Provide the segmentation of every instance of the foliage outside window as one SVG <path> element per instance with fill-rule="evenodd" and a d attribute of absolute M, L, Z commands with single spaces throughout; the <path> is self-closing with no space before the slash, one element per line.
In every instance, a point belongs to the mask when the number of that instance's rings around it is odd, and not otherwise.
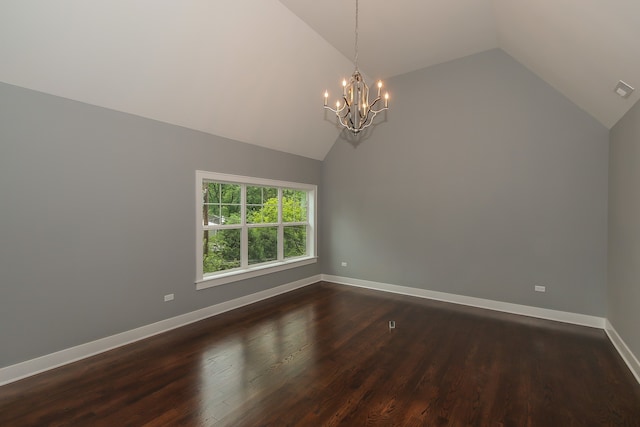
<path fill-rule="evenodd" d="M 196 283 L 202 288 L 306 264 L 315 261 L 315 186 L 304 184 L 249 178 L 198 171 L 196 181 L 198 202 L 197 207 L 198 240 L 197 244 L 198 266 Z"/>

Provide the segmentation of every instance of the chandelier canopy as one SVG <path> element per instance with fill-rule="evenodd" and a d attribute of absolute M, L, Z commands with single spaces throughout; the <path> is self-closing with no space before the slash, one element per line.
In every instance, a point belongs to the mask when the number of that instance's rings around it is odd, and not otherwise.
<path fill-rule="evenodd" d="M 382 80 L 377 82 L 377 96 L 371 103 L 369 100 L 369 88 L 365 82 L 363 77 L 358 68 L 358 0 L 356 0 L 355 27 L 355 56 L 354 61 L 355 69 L 348 82 L 345 78 L 342 82 L 342 101 L 337 100 L 335 109 L 328 105 L 329 92 L 325 90 L 324 97 L 324 108 L 329 110 L 336 114 L 338 122 L 344 127 L 356 135 L 363 130 L 373 124 L 373 120 L 377 114 L 388 109 L 388 103 L 389 95 L 387 91 L 384 96 L 384 106 L 377 105 L 381 99 Z"/>

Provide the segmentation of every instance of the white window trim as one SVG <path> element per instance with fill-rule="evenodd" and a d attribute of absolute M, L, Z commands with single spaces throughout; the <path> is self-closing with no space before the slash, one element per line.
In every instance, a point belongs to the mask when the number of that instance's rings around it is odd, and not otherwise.
<path fill-rule="evenodd" d="M 196 278 L 195 282 L 197 290 L 204 289 L 246 279 L 315 263 L 317 262 L 317 226 L 316 222 L 317 190 L 316 185 L 226 174 L 197 170 L 196 175 L 195 191 L 196 197 L 195 205 L 196 217 Z M 308 255 L 294 258 L 283 259 L 282 236 L 278 236 L 278 260 L 219 272 L 205 277 L 203 273 L 202 259 L 203 255 L 202 244 L 204 233 L 202 210 L 202 180 L 260 186 L 277 187 L 280 196 L 283 188 L 309 191 L 308 222 L 309 231 L 307 235 Z M 243 229 L 255 226 L 263 226 L 267 224 L 251 225 L 243 225 Z M 308 225 L 304 223 L 286 223 L 286 225 Z M 244 219 L 245 201 L 242 199 L 242 210 Z M 279 212 L 279 223 L 281 220 L 281 206 Z M 242 232 L 244 241 L 246 233 Z M 247 241 L 240 244 L 247 244 Z"/>

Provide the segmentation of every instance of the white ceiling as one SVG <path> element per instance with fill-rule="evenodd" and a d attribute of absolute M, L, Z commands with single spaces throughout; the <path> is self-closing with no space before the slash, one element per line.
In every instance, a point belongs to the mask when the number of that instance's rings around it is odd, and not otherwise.
<path fill-rule="evenodd" d="M 0 0 L 0 81 L 303 156 L 322 160 L 340 133 L 321 107 L 323 90 L 337 88 L 341 79 L 352 72 L 355 2 L 351 0 L 56 0 Z M 360 0 L 360 68 L 373 78 L 386 78 L 497 47 L 503 49 L 609 128 L 639 99 L 639 89 L 626 101 L 615 94 L 612 89 L 620 79 L 640 89 L 640 0 Z"/>

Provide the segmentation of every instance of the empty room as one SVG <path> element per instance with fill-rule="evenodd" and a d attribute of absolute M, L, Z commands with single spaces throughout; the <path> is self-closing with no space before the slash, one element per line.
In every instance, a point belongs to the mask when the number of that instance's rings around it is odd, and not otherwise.
<path fill-rule="evenodd" d="M 640 3 L 619 0 L 511 1 L 256 0 L 106 1 L 2 0 L 0 12 L 0 426 L 640 426 Z"/>

